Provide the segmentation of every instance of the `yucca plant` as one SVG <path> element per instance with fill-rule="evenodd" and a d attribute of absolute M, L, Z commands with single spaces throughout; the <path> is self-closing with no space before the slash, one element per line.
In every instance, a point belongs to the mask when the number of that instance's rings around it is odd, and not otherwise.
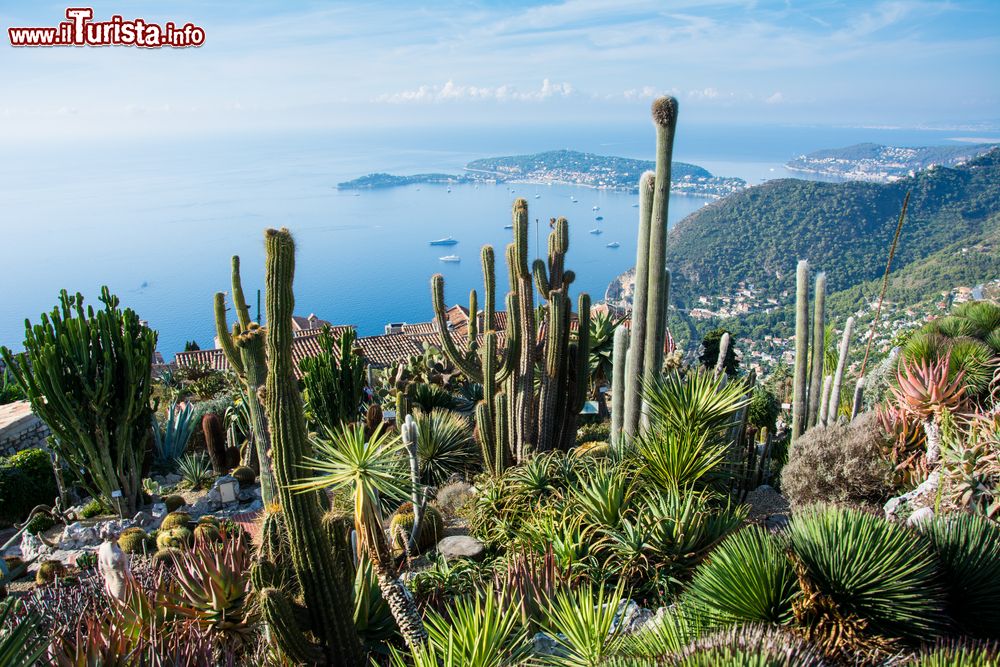
<path fill-rule="evenodd" d="M 604 659 L 613 654 L 622 631 L 618 616 L 623 596 L 620 587 L 610 594 L 599 584 L 589 583 L 572 590 L 561 588 L 551 599 L 543 616 L 543 626 L 549 635 L 555 639 L 557 650 L 553 655 L 543 657 L 541 663 L 563 667 L 598 667 Z"/>
<path fill-rule="evenodd" d="M 722 376 L 717 377 L 709 370 L 699 369 L 683 376 L 679 373 L 671 373 L 644 387 L 643 399 L 647 405 L 647 412 L 654 430 L 661 430 L 689 432 L 711 438 L 724 436 L 734 423 L 738 415 L 738 411 L 750 401 L 743 382 L 728 382 Z"/>
<path fill-rule="evenodd" d="M 686 486 L 697 485 L 702 488 L 707 487 L 724 488 L 727 484 L 726 465 L 729 445 L 707 431 L 680 427 L 653 428 L 639 437 L 635 452 L 640 465 L 642 478 L 654 488 L 664 490 Z"/>
<path fill-rule="evenodd" d="M 530 648 L 524 627 L 520 625 L 520 616 L 516 607 L 501 608 L 491 594 L 456 600 L 447 612 L 440 614 L 432 610 L 428 612 L 425 619 L 429 637 L 425 645 L 411 650 L 417 665 L 439 664 L 454 667 L 501 667 L 519 664 L 530 655 Z M 439 663 L 427 662 L 426 653 L 444 660 Z M 396 655 L 397 664 L 403 664 L 401 656 Z"/>
<path fill-rule="evenodd" d="M 814 506 L 798 513 L 789 530 L 790 543 L 804 596 L 794 603 L 798 623 L 814 627 L 836 627 L 845 632 L 842 636 L 876 634 L 891 638 L 926 640 L 939 634 L 945 627 L 945 594 L 940 581 L 936 559 L 919 536 L 906 528 L 875 515 L 852 509 L 833 506 Z"/>
<path fill-rule="evenodd" d="M 792 620 L 792 603 L 798 592 L 797 580 L 791 564 L 786 555 L 782 539 L 757 526 L 749 526 L 725 539 L 696 570 L 685 595 L 691 608 L 711 626 L 758 622 L 763 623 L 786 624 Z"/>
<path fill-rule="evenodd" d="M 654 622 L 649 623 L 636 633 L 623 636 L 619 644 L 614 661 L 608 661 L 607 665 L 653 665 L 664 664 L 666 657 L 680 651 L 702 634 L 704 628 L 700 617 L 690 613 L 684 603 L 674 603 L 662 614 L 658 614 Z"/>
<path fill-rule="evenodd" d="M 10 598 L 0 603 L 0 665 L 12 667 L 28 667 L 35 664 L 45 652 L 47 648 L 45 637 L 40 628 L 40 616 L 35 613 L 24 613 L 20 601 Z"/>
<path fill-rule="evenodd" d="M 936 553 L 947 592 L 950 614 L 963 633 L 985 638 L 1000 639 L 1000 525 L 983 517 L 964 513 L 956 513 L 934 519 L 921 526 Z"/>
<path fill-rule="evenodd" d="M 614 529 L 620 525 L 632 494 L 632 482 L 617 467 L 603 466 L 584 478 L 570 491 L 569 500 L 573 508 L 589 526 L 605 529 Z"/>
<path fill-rule="evenodd" d="M 153 429 L 154 443 L 157 461 L 160 465 L 171 466 L 183 455 L 195 426 L 194 419 L 192 421 L 193 407 L 189 402 L 179 409 L 177 403 L 172 403 L 168 410 L 167 416 L 162 427 L 154 422 Z"/>
<path fill-rule="evenodd" d="M 417 446 L 421 483 L 430 486 L 438 486 L 446 482 L 452 475 L 464 473 L 478 461 L 477 450 L 470 425 L 466 419 L 459 414 L 449 410 L 435 409 L 427 413 L 417 412 L 416 419 L 418 429 Z"/>
<path fill-rule="evenodd" d="M 183 480 L 191 489 L 195 490 L 200 489 L 211 480 L 212 474 L 211 466 L 208 457 L 201 453 L 189 453 L 180 458 L 177 463 L 178 472 Z"/>

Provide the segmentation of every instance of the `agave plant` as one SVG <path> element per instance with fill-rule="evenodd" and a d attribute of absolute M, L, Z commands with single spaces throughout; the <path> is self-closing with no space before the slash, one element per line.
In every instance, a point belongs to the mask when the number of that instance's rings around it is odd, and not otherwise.
<path fill-rule="evenodd" d="M 663 664 L 663 658 L 678 653 L 703 633 L 704 629 L 698 617 L 689 613 L 683 603 L 676 603 L 666 609 L 664 614 L 658 614 L 656 622 L 647 624 L 638 632 L 623 636 L 616 652 L 616 657 L 606 662 L 607 665 L 617 665 L 635 667 L 653 664 Z"/>
<path fill-rule="evenodd" d="M 707 370 L 693 371 L 682 377 L 679 373 L 671 373 L 643 388 L 643 396 L 653 430 L 682 431 L 713 438 L 723 437 L 733 425 L 740 411 L 749 401 L 743 382 L 729 382 Z"/>
<path fill-rule="evenodd" d="M 355 625 L 365 647 L 369 652 L 386 653 L 389 642 L 398 636 L 397 626 L 388 605 L 381 595 L 376 575 L 368 556 L 361 556 L 355 569 L 354 590 L 354 617 Z"/>
<path fill-rule="evenodd" d="M 211 464 L 208 458 L 202 453 L 189 453 L 180 458 L 177 464 L 178 472 L 184 482 L 188 484 L 190 488 L 196 490 L 201 488 L 211 480 L 212 476 Z"/>
<path fill-rule="evenodd" d="M 892 395 L 900 409 L 917 420 L 923 422 L 934 419 L 939 419 L 944 412 L 952 414 L 960 413 L 965 407 L 965 388 L 962 382 L 963 372 L 958 373 L 955 378 L 949 381 L 949 355 L 934 362 L 923 361 L 916 363 L 903 362 L 896 378 L 896 385 L 890 388 Z"/>
<path fill-rule="evenodd" d="M 25 613 L 20 602 L 12 598 L 0 602 L 0 665 L 15 667 L 28 667 L 35 664 L 46 651 L 47 645 L 43 634 L 40 630 L 40 618 L 38 614 L 30 612 Z"/>
<path fill-rule="evenodd" d="M 626 510 L 632 493 L 632 482 L 617 468 L 604 466 L 585 478 L 576 486 L 571 489 L 569 499 L 575 511 L 579 513 L 587 524 L 598 528 L 613 529 L 619 525 Z"/>
<path fill-rule="evenodd" d="M 478 461 L 477 450 L 470 425 L 464 417 L 449 410 L 435 409 L 427 413 L 419 412 L 416 417 L 418 429 L 417 446 L 421 483 L 430 486 L 439 486 L 448 480 L 452 475 L 463 473 Z"/>
<path fill-rule="evenodd" d="M 708 625 L 727 625 L 752 622 L 786 624 L 792 620 L 792 603 L 798 592 L 797 582 L 793 568 L 785 553 L 785 547 L 779 538 L 756 526 L 749 526 L 725 539 L 697 569 L 686 593 L 690 607 L 703 617 Z"/>
<path fill-rule="evenodd" d="M 991 518 L 1000 516 L 1000 463 L 998 456 L 1000 444 L 982 430 L 974 426 L 965 433 L 955 433 L 953 428 L 944 440 L 945 444 L 943 455 L 944 460 L 942 471 L 946 489 L 953 502 L 959 507 L 968 509 Z"/>
<path fill-rule="evenodd" d="M 948 593 L 950 615 L 955 619 L 963 633 L 985 638 L 997 638 L 1000 625 L 1000 526 L 996 523 L 979 516 L 963 513 L 955 513 L 923 524 L 922 528 L 929 539 L 937 556 Z"/>
<path fill-rule="evenodd" d="M 641 466 L 641 477 L 655 488 L 665 490 L 686 486 L 697 485 L 703 487 L 725 488 L 728 484 L 726 465 L 729 448 L 728 444 L 707 432 L 693 429 L 667 427 L 654 429 L 641 435 L 638 439 L 636 450 L 637 458 Z"/>
<path fill-rule="evenodd" d="M 925 640 L 940 633 L 944 627 L 945 596 L 938 575 L 936 558 L 925 547 L 920 537 L 902 526 L 888 522 L 879 516 L 837 506 L 814 506 L 797 513 L 789 532 L 790 543 L 804 596 L 795 602 L 796 621 L 810 629 L 821 631 L 814 637 L 836 650 L 842 639 L 867 635 L 873 632 L 883 636 Z"/>
<path fill-rule="evenodd" d="M 550 600 L 544 616 L 543 625 L 549 635 L 554 638 L 558 648 L 555 653 L 542 659 L 542 663 L 562 667 L 596 667 L 615 651 L 622 629 L 618 614 L 623 595 L 620 587 L 609 595 L 600 584 L 587 583 L 572 590 L 561 588 Z"/>
<path fill-rule="evenodd" d="M 154 442 L 157 460 L 162 465 L 171 466 L 183 455 L 195 425 L 192 418 L 193 407 L 189 402 L 179 409 L 176 402 L 169 407 L 166 419 L 162 427 L 154 423 L 153 429 Z"/>

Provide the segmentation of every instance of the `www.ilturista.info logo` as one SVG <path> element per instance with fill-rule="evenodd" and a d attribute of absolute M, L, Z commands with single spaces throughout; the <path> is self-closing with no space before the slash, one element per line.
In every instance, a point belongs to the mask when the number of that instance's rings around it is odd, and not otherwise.
<path fill-rule="evenodd" d="M 121 15 L 113 15 L 109 21 L 93 22 L 93 8 L 68 8 L 65 13 L 67 20 L 54 27 L 9 27 L 8 32 L 11 46 L 18 47 L 91 46 L 133 46 L 147 48 L 173 48 L 200 47 L 205 41 L 205 29 L 190 23 L 180 26 L 171 21 L 162 25 L 139 18 L 125 20 Z"/>

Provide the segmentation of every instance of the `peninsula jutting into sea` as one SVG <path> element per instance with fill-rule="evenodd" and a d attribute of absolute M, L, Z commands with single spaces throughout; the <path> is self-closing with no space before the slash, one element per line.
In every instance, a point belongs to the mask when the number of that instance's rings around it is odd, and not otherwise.
<path fill-rule="evenodd" d="M 639 175 L 645 171 L 654 169 L 655 164 L 651 161 L 566 150 L 556 150 L 529 155 L 494 157 L 472 161 L 465 166 L 465 173 L 456 175 L 431 173 L 402 176 L 383 173 L 374 173 L 338 184 L 337 188 L 343 190 L 374 189 L 426 183 L 433 184 L 502 183 L 557 184 L 636 192 Z M 719 199 L 747 187 L 747 183 L 741 178 L 715 176 L 702 167 L 677 161 L 672 163 L 672 193 L 684 195 Z"/>

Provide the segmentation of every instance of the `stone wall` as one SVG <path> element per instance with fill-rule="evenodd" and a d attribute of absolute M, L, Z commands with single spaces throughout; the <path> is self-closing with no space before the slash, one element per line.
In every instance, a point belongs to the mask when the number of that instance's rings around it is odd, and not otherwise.
<path fill-rule="evenodd" d="M 50 432 L 47 426 L 31 411 L 29 401 L 21 401 L 0 406 L 0 456 L 8 456 L 24 449 L 46 447 L 46 439 Z"/>

